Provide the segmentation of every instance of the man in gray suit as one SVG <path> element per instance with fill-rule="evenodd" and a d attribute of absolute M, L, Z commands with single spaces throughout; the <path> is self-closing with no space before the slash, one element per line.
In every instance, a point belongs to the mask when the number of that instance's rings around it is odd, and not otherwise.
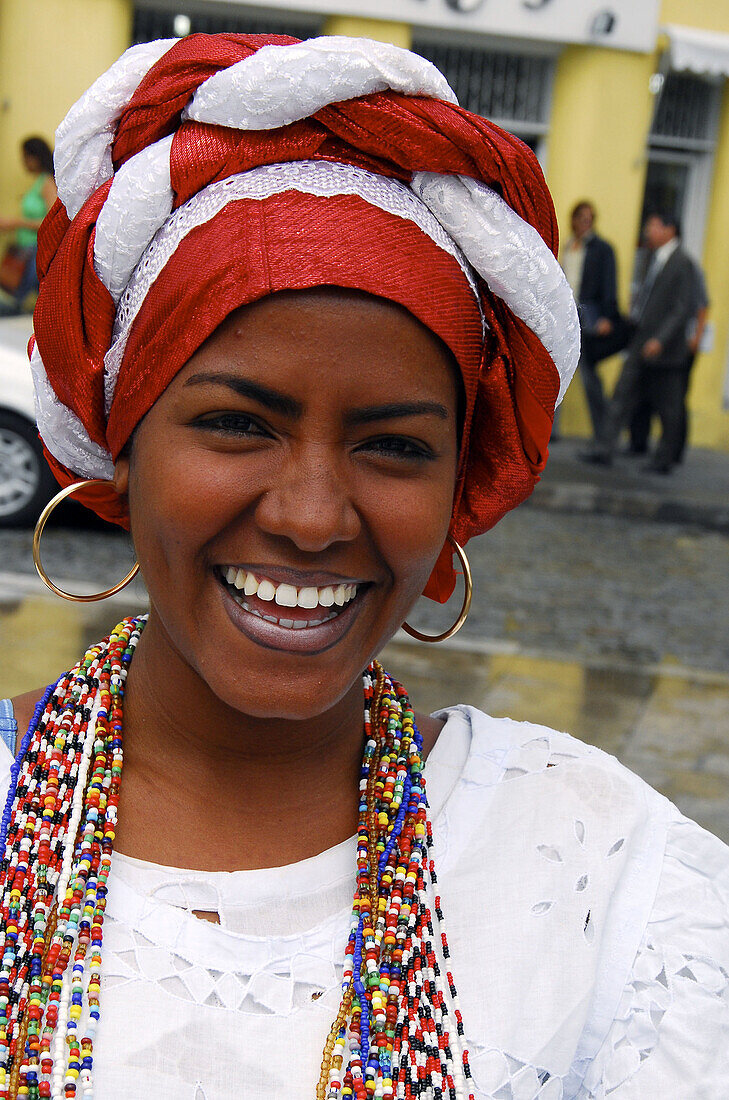
<path fill-rule="evenodd" d="M 644 226 L 644 239 L 651 255 L 644 277 L 636 293 L 631 310 L 634 332 L 627 349 L 622 371 L 610 401 L 603 443 L 584 456 L 586 460 L 607 465 L 611 463 L 621 430 L 627 426 L 641 401 L 647 399 L 658 414 L 663 433 L 648 468 L 656 473 L 669 473 L 679 447 L 681 434 L 687 325 L 695 311 L 696 289 L 695 263 L 679 244 L 679 224 L 674 216 L 662 212 L 649 215 Z"/>

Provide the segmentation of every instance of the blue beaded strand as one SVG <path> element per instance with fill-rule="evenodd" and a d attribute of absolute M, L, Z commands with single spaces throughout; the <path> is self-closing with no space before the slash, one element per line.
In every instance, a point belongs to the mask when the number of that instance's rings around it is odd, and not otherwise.
<path fill-rule="evenodd" d="M 33 734 L 36 730 L 41 717 L 61 678 L 47 687 L 43 696 L 35 706 L 33 714 L 10 771 L 10 782 L 0 827 L 0 859 L 4 852 L 7 838 L 7 834 L 12 814 L 12 808 L 16 793 L 19 774 L 24 758 L 30 744 Z"/>
<path fill-rule="evenodd" d="M 369 1004 L 367 998 L 366 988 L 361 978 L 363 939 L 363 929 L 364 917 L 360 915 L 356 934 L 353 961 L 353 985 L 359 1000 L 360 1008 L 360 1045 L 362 1066 L 363 1072 L 366 1065 L 369 1048 Z"/>

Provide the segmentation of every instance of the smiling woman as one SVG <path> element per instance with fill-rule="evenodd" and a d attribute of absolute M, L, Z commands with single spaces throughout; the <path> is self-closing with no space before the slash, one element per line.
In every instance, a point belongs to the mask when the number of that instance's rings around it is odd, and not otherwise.
<path fill-rule="evenodd" d="M 144 643 L 168 662 L 173 652 L 200 674 L 217 699 L 243 713 L 292 718 L 314 717 L 336 705 L 400 625 L 425 585 L 448 532 L 457 466 L 458 368 L 440 339 L 399 305 L 356 292 L 326 288 L 274 294 L 233 312 L 182 368 L 137 427 L 129 457 L 116 461 L 116 490 L 129 500 L 134 539 L 156 614 L 146 628 Z M 221 646 L 229 659 L 220 664 Z"/>
<path fill-rule="evenodd" d="M 40 433 L 57 479 L 100 514 L 129 527 L 150 597 L 149 614 L 125 620 L 57 681 L 0 709 L 8 741 L 20 725 L 15 763 L 6 754 L 0 920 L 0 1097 L 282 1098 L 579 1098 L 725 1095 L 729 1087 L 729 859 L 725 849 L 608 756 L 544 727 L 495 720 L 461 705 L 423 716 L 375 659 L 422 593 L 444 603 L 454 590 L 453 555 L 527 496 L 544 466 L 553 413 L 578 359 L 576 310 L 557 262 L 554 213 L 537 161 L 515 138 L 460 108 L 438 70 L 408 52 L 365 40 L 196 35 L 132 48 L 72 109 L 56 135 L 59 200 L 38 235 L 41 281 L 32 354 Z"/>

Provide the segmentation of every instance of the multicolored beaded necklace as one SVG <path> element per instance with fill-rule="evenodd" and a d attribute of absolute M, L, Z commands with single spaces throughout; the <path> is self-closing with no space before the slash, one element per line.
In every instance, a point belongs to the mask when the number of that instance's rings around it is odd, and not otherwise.
<path fill-rule="evenodd" d="M 77 666 L 48 688 L 35 712 L 14 763 L 0 830 L 0 943 L 0 1098 L 93 1098 L 93 1046 L 100 1013 L 102 933 L 122 773 L 122 706 L 127 670 L 147 617 L 124 619 L 105 640 L 90 648 Z M 423 773 L 422 743 L 405 690 L 375 663 L 364 674 L 365 744 L 360 783 L 357 877 L 349 941 L 346 948 L 341 1004 L 324 1049 L 316 1100 L 384 1098 L 388 1100 L 473 1100 L 456 990 L 447 962 L 449 955 L 435 873 Z M 428 902 L 432 886 L 439 944 Z"/>

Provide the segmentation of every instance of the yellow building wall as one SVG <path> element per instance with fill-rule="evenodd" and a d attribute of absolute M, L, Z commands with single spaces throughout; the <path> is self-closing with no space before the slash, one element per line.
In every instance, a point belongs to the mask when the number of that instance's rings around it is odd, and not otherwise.
<path fill-rule="evenodd" d="M 649 90 L 649 78 L 654 69 L 654 58 L 642 54 L 573 45 L 565 49 L 557 59 L 547 148 L 546 175 L 555 203 L 563 243 L 570 234 L 569 213 L 576 202 L 585 198 L 594 203 L 598 213 L 597 229 L 615 246 L 621 303 L 626 307 L 633 259 L 638 233 L 646 170 L 645 148 L 653 110 L 653 98 Z M 566 435 L 590 435 L 589 420 L 580 381 L 570 387 L 564 401 L 560 429 Z M 619 363 L 614 361 L 603 368 L 608 385 L 612 384 Z"/>
<path fill-rule="evenodd" d="M 646 151 L 654 104 L 648 83 L 650 75 L 658 69 L 661 51 L 668 42 L 662 38 L 655 53 L 648 55 L 589 47 L 567 47 L 557 59 L 547 150 L 546 176 L 553 194 L 563 241 L 569 235 L 569 211 L 576 201 L 587 197 L 598 209 L 598 230 L 615 245 L 618 266 L 621 307 L 627 308 L 630 278 L 638 234 L 647 162 Z M 721 307 L 729 282 L 729 111 L 729 94 L 725 89 L 706 221 L 705 250 L 701 259 L 714 305 L 711 316 L 716 331 L 712 350 L 699 356 L 694 369 L 690 399 L 692 444 L 713 449 L 729 450 L 729 413 L 721 407 L 729 341 L 729 318 Z M 659 22 L 729 33 L 729 4 L 708 0 L 663 0 Z M 590 435 L 590 425 L 582 388 L 577 380 L 565 398 L 560 429 L 565 434 Z M 621 362 L 616 358 L 600 368 L 609 390 L 613 384 Z"/>
<path fill-rule="evenodd" d="M 583 46 L 566 47 L 557 58 L 547 148 L 546 175 L 555 203 L 563 241 L 569 235 L 569 212 L 578 199 L 589 198 L 598 209 L 598 229 L 614 244 L 618 266 L 619 295 L 622 308 L 627 311 L 634 255 L 639 232 L 647 163 L 647 143 L 655 104 L 648 78 L 657 71 L 665 41 L 661 38 L 654 53 L 646 54 Z M 729 90 L 724 99 L 707 219 L 703 263 L 714 304 L 715 341 L 713 351 L 699 356 L 693 373 L 691 397 L 691 440 L 694 445 L 729 450 L 729 414 L 722 409 L 722 391 L 729 339 L 729 315 L 719 305 L 729 284 L 729 170 Z M 729 2 L 718 3 L 714 0 L 662 0 L 660 22 L 729 32 Z M 326 22 L 325 33 L 358 35 L 385 40 L 408 48 L 412 33 L 407 25 L 336 16 Z M 591 430 L 583 389 L 577 379 L 565 397 L 560 428 L 564 434 L 590 436 Z M 600 367 L 608 390 L 612 388 L 621 365 L 618 356 Z"/>
<path fill-rule="evenodd" d="M 729 31 L 729 4 L 724 0 L 662 0 L 660 11 L 660 23 L 682 25 L 704 30 L 725 32 Z"/>
<path fill-rule="evenodd" d="M 0 215 L 13 216 L 19 214 L 19 200 L 31 181 L 23 169 L 19 149 L 20 141 L 31 135 L 43 136 L 52 147 L 56 127 L 69 108 L 83 92 L 129 45 L 131 38 L 132 0 L 0 0 Z"/>
<path fill-rule="evenodd" d="M 729 410 L 722 408 L 722 397 L 729 345 L 729 312 L 726 307 L 729 285 L 729 82 L 725 82 L 707 220 L 704 252 L 702 260 L 711 302 L 710 318 L 714 327 L 713 350 L 698 357 L 693 373 L 689 403 L 691 412 L 691 440 L 694 444 L 714 449 L 729 451 Z"/>
<path fill-rule="evenodd" d="M 692 443 L 713 449 L 729 450 L 729 410 L 722 409 L 722 396 L 729 349 L 729 315 L 725 307 L 729 285 L 729 84 L 725 81 L 706 223 L 705 243 L 702 261 L 712 302 L 710 317 L 715 329 L 712 350 L 699 356 L 694 368 L 690 398 Z M 729 33 L 729 3 L 723 0 L 663 0 L 661 7 L 661 23 Z"/>
<path fill-rule="evenodd" d="M 325 22 L 322 33 L 328 35 L 340 35 L 354 37 L 363 37 L 396 45 L 402 48 L 410 49 L 412 41 L 412 28 L 407 23 L 395 22 L 358 17 L 337 15 L 329 17 Z"/>

